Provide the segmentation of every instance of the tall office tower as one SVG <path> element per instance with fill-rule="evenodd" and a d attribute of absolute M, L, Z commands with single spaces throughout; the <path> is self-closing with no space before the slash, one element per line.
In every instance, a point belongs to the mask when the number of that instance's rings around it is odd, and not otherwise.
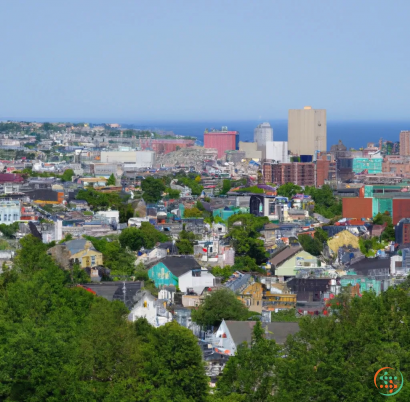
<path fill-rule="evenodd" d="M 262 158 L 265 159 L 266 151 L 266 142 L 270 142 L 273 141 L 273 130 L 269 123 L 265 122 L 260 124 L 254 129 L 254 140 L 257 144 L 257 149 L 258 151 L 262 151 Z"/>
<path fill-rule="evenodd" d="M 218 158 L 224 157 L 226 151 L 237 150 L 239 149 L 239 131 L 229 131 L 225 125 L 220 131 L 214 130 L 209 131 L 206 129 L 204 133 L 204 148 L 213 148 L 217 149 L 218 153 Z"/>
<path fill-rule="evenodd" d="M 316 151 L 326 152 L 327 148 L 327 136 L 326 113 L 326 109 L 313 109 L 309 106 L 307 106 L 302 109 L 293 109 L 289 110 L 288 127 L 288 149 L 295 155 L 315 155 Z"/>
<path fill-rule="evenodd" d="M 400 155 L 407 156 L 409 156 L 410 154 L 410 131 L 401 131 L 400 134 Z"/>

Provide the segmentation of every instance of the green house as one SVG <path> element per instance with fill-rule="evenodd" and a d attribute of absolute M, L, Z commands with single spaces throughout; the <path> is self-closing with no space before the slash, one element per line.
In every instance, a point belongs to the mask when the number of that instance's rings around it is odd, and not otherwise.
<path fill-rule="evenodd" d="M 195 271 L 201 272 L 201 267 L 193 257 L 187 256 L 168 256 L 153 264 L 152 264 L 148 271 L 149 278 L 154 281 L 156 287 L 171 286 L 179 287 L 179 278 L 183 275 L 190 271 L 197 272 Z"/>

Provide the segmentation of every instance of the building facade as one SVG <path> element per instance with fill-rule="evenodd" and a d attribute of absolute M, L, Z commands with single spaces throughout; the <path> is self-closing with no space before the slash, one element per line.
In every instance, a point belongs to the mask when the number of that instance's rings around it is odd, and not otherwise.
<path fill-rule="evenodd" d="M 273 130 L 269 123 L 265 122 L 260 124 L 254 129 L 254 140 L 257 144 L 257 149 L 262 152 L 262 156 L 264 160 L 266 157 L 266 146 L 267 142 L 273 142 Z"/>
<path fill-rule="evenodd" d="M 289 182 L 302 186 L 315 186 L 315 163 L 301 163 L 295 162 L 293 163 L 282 163 L 278 164 L 270 163 L 264 163 L 263 168 L 263 172 L 265 183 L 275 183 L 280 186 Z"/>
<path fill-rule="evenodd" d="M 405 156 L 409 156 L 410 154 L 410 131 L 401 131 L 400 134 L 400 155 Z"/>
<path fill-rule="evenodd" d="M 226 151 L 239 149 L 239 131 L 228 131 L 227 127 L 223 127 L 221 131 L 213 130 L 211 131 L 205 130 L 204 135 L 204 148 L 213 148 L 218 150 L 217 158 L 222 158 L 225 154 Z"/>
<path fill-rule="evenodd" d="M 288 142 L 284 141 L 269 141 L 267 142 L 266 143 L 266 159 L 269 160 L 278 162 L 283 163 L 288 163 L 289 161 L 288 146 Z"/>
<path fill-rule="evenodd" d="M 292 154 L 297 155 L 315 155 L 316 151 L 326 152 L 327 148 L 327 134 L 326 111 L 325 109 L 313 109 L 309 106 L 307 106 L 303 109 L 293 109 L 289 110 L 288 121 L 288 147 Z"/>
<path fill-rule="evenodd" d="M 15 222 L 20 220 L 21 216 L 21 205 L 20 201 L 16 200 L 2 200 L 0 203 L 0 223 L 9 225 Z"/>

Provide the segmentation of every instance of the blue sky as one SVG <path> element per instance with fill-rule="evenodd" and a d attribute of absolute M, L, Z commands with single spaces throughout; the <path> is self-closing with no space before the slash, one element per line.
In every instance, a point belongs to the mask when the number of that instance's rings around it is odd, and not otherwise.
<path fill-rule="evenodd" d="M 226 119 L 286 119 L 288 108 L 300 108 L 306 105 L 328 109 L 328 120 L 380 119 L 397 120 L 408 118 L 410 86 L 410 66 L 408 18 L 410 14 L 410 1 L 346 0 L 342 1 L 262 0 L 166 0 L 72 0 L 66 1 L 44 0 L 15 0 L 0 2 L 0 118 L 65 119 L 93 119 L 127 121 L 152 121 Z"/>

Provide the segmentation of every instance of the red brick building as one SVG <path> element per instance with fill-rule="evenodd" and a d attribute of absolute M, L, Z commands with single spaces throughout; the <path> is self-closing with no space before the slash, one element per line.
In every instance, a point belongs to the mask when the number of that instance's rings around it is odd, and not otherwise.
<path fill-rule="evenodd" d="M 292 163 L 280 163 L 282 164 L 266 163 L 263 166 L 263 174 L 265 183 L 275 183 L 280 186 L 281 185 L 290 182 L 302 186 L 315 186 L 315 163 L 304 163 L 294 162 Z"/>
<path fill-rule="evenodd" d="M 218 158 L 224 157 L 226 151 L 235 150 L 239 149 L 239 131 L 204 131 L 204 148 L 212 148 L 217 149 L 218 153 Z"/>

